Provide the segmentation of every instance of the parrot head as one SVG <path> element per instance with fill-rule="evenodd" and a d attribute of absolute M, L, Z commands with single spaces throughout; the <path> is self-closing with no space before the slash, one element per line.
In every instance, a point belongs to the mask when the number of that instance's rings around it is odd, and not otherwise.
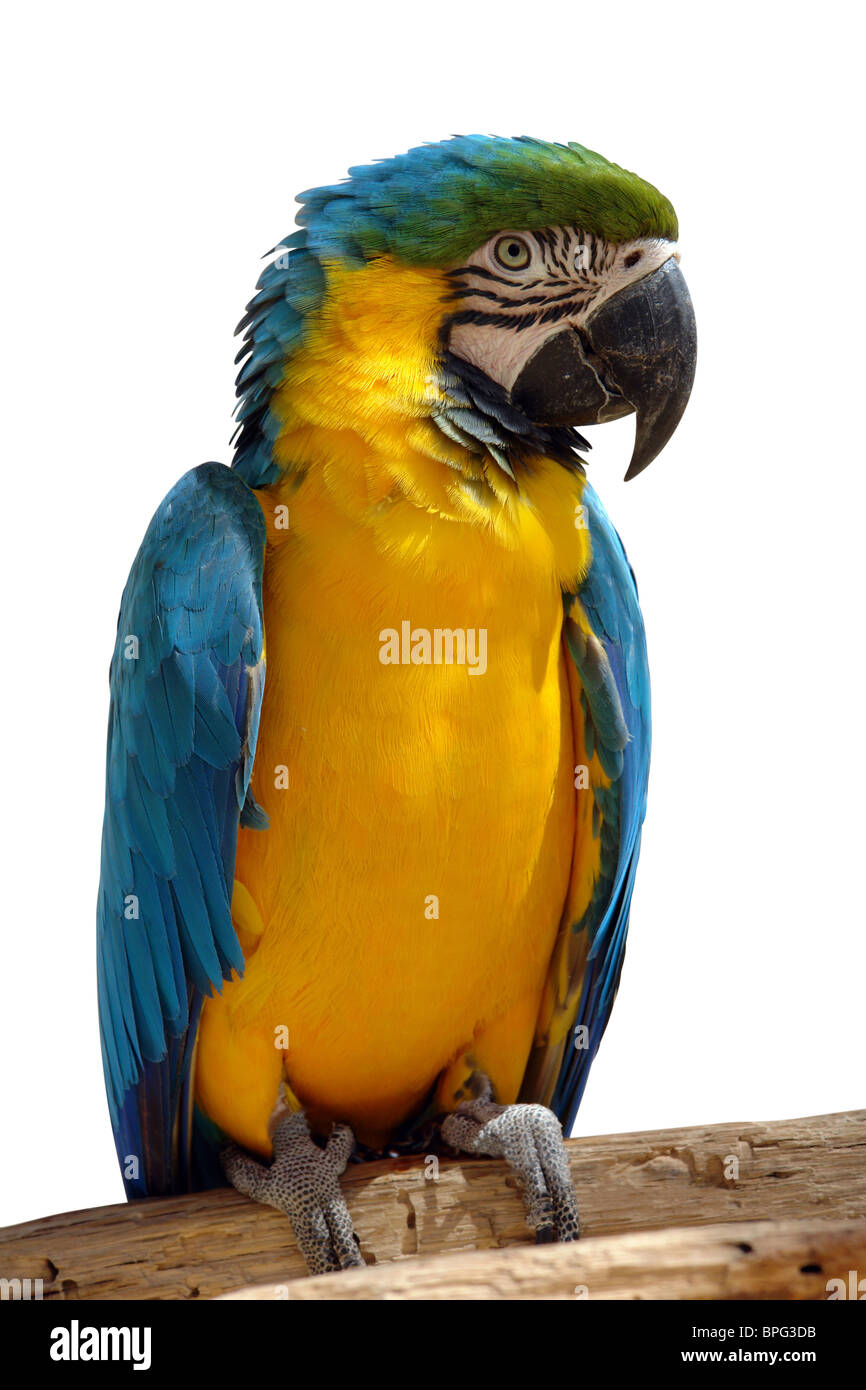
<path fill-rule="evenodd" d="M 346 182 L 300 194 L 299 230 L 280 243 L 239 328 L 247 332 L 240 355 L 237 466 L 253 487 L 267 485 L 281 469 L 275 444 L 292 413 L 312 424 L 311 410 L 295 403 L 290 387 L 315 375 L 315 344 L 330 334 L 330 361 L 353 356 L 354 381 L 381 402 L 388 382 L 411 415 L 427 418 L 461 453 L 489 455 L 512 480 L 522 458 L 538 451 L 580 468 L 575 451 L 590 448 L 575 428 L 636 414 L 635 444 L 626 477 L 633 478 L 657 456 L 671 437 L 688 402 L 695 371 L 696 337 L 693 308 L 679 263 L 676 216 L 669 202 L 652 185 L 577 144 L 557 145 L 528 138 L 504 139 L 472 135 L 420 147 L 387 161 L 352 169 Z M 338 389 L 332 369 L 320 396 Z M 317 423 L 333 423 L 336 416 L 318 408 Z"/>

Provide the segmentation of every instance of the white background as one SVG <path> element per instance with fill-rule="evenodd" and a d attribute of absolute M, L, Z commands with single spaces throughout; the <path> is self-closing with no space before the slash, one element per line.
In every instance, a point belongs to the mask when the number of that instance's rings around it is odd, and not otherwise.
<path fill-rule="evenodd" d="M 4 797 L 0 1223 L 122 1199 L 103 1094 L 95 1001 L 94 935 L 109 661 L 121 588 L 150 515 L 179 474 L 205 459 L 229 460 L 236 324 L 258 276 L 261 255 L 293 225 L 295 193 L 420 142 L 473 131 L 578 140 L 655 182 L 678 207 L 684 268 L 699 318 L 700 366 L 691 405 L 671 445 L 646 474 L 624 486 L 632 422 L 596 429 L 590 475 L 624 538 L 641 585 L 654 681 L 655 738 L 650 807 L 621 992 L 578 1119 L 577 1134 L 822 1113 L 862 1105 L 864 948 L 863 877 L 863 321 L 864 237 L 859 54 L 853 4 L 497 3 L 419 4 L 18 5 L 4 44 L 5 166 L 2 528 Z"/>

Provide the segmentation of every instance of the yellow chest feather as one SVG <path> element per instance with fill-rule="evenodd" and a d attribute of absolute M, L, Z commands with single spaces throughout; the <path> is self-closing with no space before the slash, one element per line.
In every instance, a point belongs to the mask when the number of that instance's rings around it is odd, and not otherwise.
<path fill-rule="evenodd" d="M 295 472 L 260 498 L 268 525 L 264 596 L 268 670 L 252 789 L 271 820 L 268 832 L 241 831 L 236 872 L 246 906 L 239 927 L 247 959 L 246 974 L 205 1007 L 197 1057 L 198 1097 L 213 1118 L 243 1143 L 267 1151 L 267 1118 L 283 1066 L 295 1095 L 314 1115 L 346 1119 L 373 1141 L 407 1117 L 452 1060 L 477 1046 L 489 1070 L 498 1062 L 484 1054 L 484 1038 L 505 1031 L 500 1089 L 506 1091 L 523 1067 L 568 886 L 574 832 L 572 718 L 561 644 L 562 585 L 586 567 L 586 534 L 576 521 L 581 479 L 540 458 L 521 491 L 500 477 L 497 497 L 486 501 L 433 456 L 441 446 L 427 421 L 380 411 L 368 429 L 333 430 L 315 421 L 315 466 L 304 455 L 313 448 L 312 406 L 296 394 L 280 446 Z M 404 345 L 400 371 L 416 370 L 415 391 L 429 390 L 421 346 L 417 363 Z M 327 359 L 327 335 L 310 349 Z M 314 380 L 314 363 L 298 367 Z"/>

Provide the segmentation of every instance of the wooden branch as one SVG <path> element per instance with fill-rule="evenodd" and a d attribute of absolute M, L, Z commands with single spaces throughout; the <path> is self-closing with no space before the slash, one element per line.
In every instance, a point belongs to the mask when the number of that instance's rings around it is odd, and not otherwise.
<path fill-rule="evenodd" d="M 571 1261 L 592 1259 L 592 1238 L 743 1221 L 853 1222 L 866 1214 L 866 1110 L 780 1122 L 733 1124 L 569 1140 L 568 1149 L 581 1206 L 584 1241 L 550 1257 L 571 1272 Z M 180 1299 L 211 1298 L 252 1285 L 285 1285 L 306 1275 L 285 1217 L 226 1188 L 179 1198 L 159 1198 L 49 1217 L 0 1231 L 0 1277 L 42 1279 L 45 1298 Z M 375 1265 L 420 1256 L 529 1246 L 519 1264 L 530 1272 L 538 1258 L 546 1269 L 550 1252 L 532 1247 L 518 1186 L 502 1162 L 482 1159 L 440 1160 L 438 1180 L 424 1177 L 429 1165 L 420 1157 L 350 1166 L 343 1185 L 365 1258 Z M 859 1262 L 845 1268 L 866 1269 L 863 1253 Z M 621 1245 L 626 1270 L 630 1246 Z M 860 1240 L 856 1231 L 840 1239 Z M 588 1282 L 575 1275 L 571 1285 Z"/>
<path fill-rule="evenodd" d="M 225 1300 L 466 1300 L 533 1299 L 556 1300 L 597 1299 L 730 1300 L 738 1299 L 827 1300 L 827 1279 L 838 1277 L 849 1287 L 849 1271 L 866 1266 L 866 1222 L 746 1222 L 587 1238 L 571 1245 L 535 1246 L 418 1258 L 275 1285 L 251 1287 L 221 1296 Z"/>

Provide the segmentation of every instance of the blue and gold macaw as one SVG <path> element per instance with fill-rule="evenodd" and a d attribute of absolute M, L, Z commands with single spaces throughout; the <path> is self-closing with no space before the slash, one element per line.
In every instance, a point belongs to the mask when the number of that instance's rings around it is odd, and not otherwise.
<path fill-rule="evenodd" d="M 209 462 L 184 475 L 150 522 L 123 596 L 113 663 L 98 928 L 98 986 L 105 1074 L 118 1152 L 130 1196 L 180 1191 L 224 1182 L 285 1210 L 312 1271 L 362 1262 L 338 1181 L 357 1140 L 363 1154 L 428 1145 L 434 1123 L 453 1149 L 505 1156 L 524 1184 L 528 1219 L 540 1240 L 576 1238 L 578 1213 L 560 1130 L 572 1123 L 618 988 L 644 812 L 650 748 L 649 684 L 643 626 L 634 581 L 621 543 L 586 476 L 577 426 L 637 414 L 631 478 L 665 447 L 690 396 L 696 350 L 693 312 L 679 263 L 675 212 L 653 186 L 578 145 L 469 135 L 351 171 L 347 182 L 302 194 L 298 229 L 278 245 L 243 319 L 237 445 L 232 467 Z"/>

